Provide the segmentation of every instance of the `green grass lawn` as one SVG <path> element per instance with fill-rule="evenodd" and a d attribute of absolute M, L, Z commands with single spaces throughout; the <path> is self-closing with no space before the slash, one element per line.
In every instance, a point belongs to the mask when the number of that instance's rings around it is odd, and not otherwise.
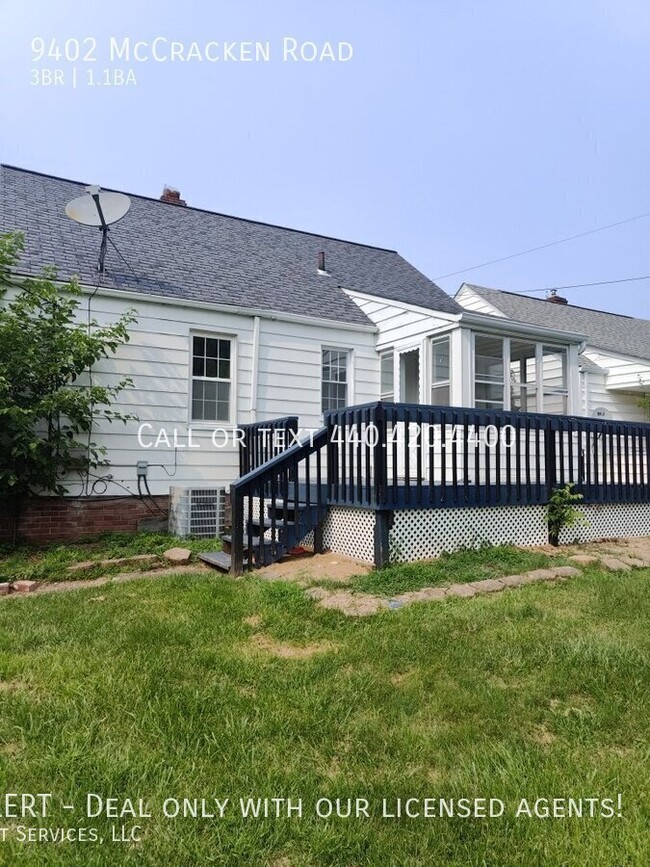
<path fill-rule="evenodd" d="M 488 596 L 414 606 L 365 619 L 349 619 L 313 604 L 294 584 L 203 575 L 160 578 L 0 602 L 0 792 L 53 792 L 58 800 L 46 826 L 94 826 L 105 838 L 104 844 L 18 844 L 12 831 L 0 846 L 0 863 L 106 865 L 344 865 L 644 865 L 648 863 L 648 769 L 650 569 L 616 576 L 592 570 L 563 583 L 546 582 Z M 221 819 L 163 818 L 160 811 L 165 798 L 251 797 L 303 798 L 303 818 L 243 819 L 235 807 Z M 503 818 L 382 819 L 381 798 L 501 798 L 507 805 Z M 110 821 L 82 818 L 86 791 L 119 798 L 147 798 L 154 816 L 141 820 L 143 839 L 137 844 L 110 843 Z M 613 797 L 622 792 L 623 816 L 610 818 L 514 818 L 513 811 L 519 799 Z M 368 798 L 370 818 L 317 819 L 312 810 L 317 798 Z M 75 804 L 75 813 L 65 812 L 60 802 Z"/>
<path fill-rule="evenodd" d="M 476 549 L 466 549 L 450 554 L 445 554 L 434 560 L 392 565 L 381 570 L 374 570 L 357 577 L 350 583 L 350 589 L 380 595 L 393 595 L 425 587 L 442 586 L 454 583 L 465 583 L 479 580 L 523 573 L 535 569 L 548 568 L 549 564 L 561 565 L 569 562 L 561 554 L 551 557 L 542 552 L 520 549 L 511 545 L 491 546 L 486 545 Z"/>
<path fill-rule="evenodd" d="M 30 545 L 20 545 L 15 548 L 9 545 L 0 545 L 0 582 L 25 579 L 47 581 L 73 580 L 77 578 L 90 578 L 127 571 L 149 571 L 155 564 L 144 562 L 103 567 L 98 564 L 103 559 L 122 558 L 142 554 L 161 554 L 167 549 L 180 546 L 188 548 L 194 552 L 219 550 L 221 545 L 220 540 L 181 539 L 166 533 L 106 533 L 86 540 L 72 543 L 56 543 L 37 547 Z M 97 567 L 70 573 L 67 568 L 77 562 L 97 561 Z"/>

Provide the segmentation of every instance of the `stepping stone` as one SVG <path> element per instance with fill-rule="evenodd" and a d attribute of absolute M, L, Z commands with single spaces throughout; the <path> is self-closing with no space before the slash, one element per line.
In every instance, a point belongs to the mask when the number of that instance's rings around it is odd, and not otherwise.
<path fill-rule="evenodd" d="M 599 558 L 593 555 L 581 554 L 577 555 L 573 555 L 569 557 L 570 560 L 580 565 L 588 566 L 599 562 Z"/>
<path fill-rule="evenodd" d="M 552 568 L 556 576 L 565 578 L 570 577 L 574 577 L 578 576 L 582 574 L 581 570 L 571 566 L 559 566 Z"/>
<path fill-rule="evenodd" d="M 10 591 L 10 584 L 6 582 L 2 582 L 1 584 L 0 582 L 0 596 L 8 595 Z"/>
<path fill-rule="evenodd" d="M 483 579 L 483 580 L 472 582 L 471 585 L 478 593 L 488 593 L 497 592 L 503 590 L 505 586 L 500 580 L 492 579 Z"/>
<path fill-rule="evenodd" d="M 453 584 L 446 589 L 446 596 L 455 596 L 465 598 L 469 598 L 476 595 L 476 590 L 469 584 Z"/>
<path fill-rule="evenodd" d="M 431 588 L 425 588 L 419 592 L 423 601 L 441 601 L 446 598 L 447 592 L 444 588 L 435 587 Z"/>
<path fill-rule="evenodd" d="M 551 580 L 557 576 L 554 569 L 538 569 L 536 570 L 532 570 L 526 573 L 522 576 L 527 584 L 534 581 L 547 580 Z"/>
<path fill-rule="evenodd" d="M 23 593 L 28 593 L 35 592 L 38 588 L 40 582 L 28 580 L 20 580 L 11 584 L 11 588 L 16 592 Z"/>
<path fill-rule="evenodd" d="M 623 555 L 619 557 L 621 561 L 634 568 L 642 568 L 647 567 L 650 563 L 632 556 Z"/>
<path fill-rule="evenodd" d="M 498 580 L 506 587 L 517 587 L 521 586 L 524 582 L 524 576 L 520 575 L 511 575 L 509 576 L 503 576 Z"/>
<path fill-rule="evenodd" d="M 163 557 L 170 562 L 177 564 L 184 564 L 189 563 L 191 556 L 191 550 L 185 548 L 175 547 L 169 549 L 163 553 Z"/>
<path fill-rule="evenodd" d="M 602 557 L 600 560 L 601 564 L 609 571 L 617 571 L 626 572 L 631 571 L 632 567 L 629 565 L 614 557 Z"/>

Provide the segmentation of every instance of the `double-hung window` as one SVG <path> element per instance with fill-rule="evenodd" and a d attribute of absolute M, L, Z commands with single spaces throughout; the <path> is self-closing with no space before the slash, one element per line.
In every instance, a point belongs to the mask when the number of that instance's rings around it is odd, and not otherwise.
<path fill-rule="evenodd" d="M 191 421 L 231 422 L 232 378 L 232 340 L 227 338 L 192 335 Z"/>
<path fill-rule="evenodd" d="M 323 348 L 322 353 L 322 408 L 323 412 L 340 409 L 348 405 L 349 358 L 350 354 L 349 350 Z"/>

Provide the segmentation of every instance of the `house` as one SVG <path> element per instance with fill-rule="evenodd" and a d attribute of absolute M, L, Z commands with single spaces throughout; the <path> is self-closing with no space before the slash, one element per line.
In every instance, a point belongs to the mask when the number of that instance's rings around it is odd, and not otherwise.
<path fill-rule="evenodd" d="M 645 452 L 639 465 L 641 429 L 633 431 L 635 464 L 604 478 L 596 444 L 600 427 L 560 428 L 553 420 L 583 415 L 585 406 L 635 420 L 632 376 L 644 376 L 642 358 L 616 354 L 616 330 L 544 301 L 529 302 L 549 314 L 530 312 L 521 298 L 465 285 L 454 300 L 394 251 L 192 208 L 168 188 L 160 199 L 132 196 L 129 212 L 111 228 L 104 272 L 98 273 L 99 233 L 66 218 L 65 204 L 84 193 L 84 184 L 3 165 L 0 170 L 0 232 L 22 230 L 27 247 L 14 277 L 37 274 L 44 265 L 55 264 L 62 282 L 78 274 L 85 294 L 82 314 L 108 324 L 130 307 L 137 312 L 129 344 L 93 369 L 93 376 L 110 385 L 128 374 L 135 385 L 121 394 L 119 408 L 138 417 L 125 427 L 98 423 L 92 435 L 107 447 L 108 466 L 89 478 L 68 480 L 69 498 L 33 503 L 23 532 L 37 538 L 45 526 L 62 535 L 133 526 L 153 507 L 165 512 L 172 490 L 171 516 L 195 533 L 193 505 L 205 505 L 209 521 L 219 514 L 214 492 L 232 490 L 234 569 L 241 569 L 244 549 L 258 545 L 257 564 L 303 539 L 382 563 L 391 545 L 406 558 L 431 555 L 469 539 L 545 541 L 544 504 L 553 483 L 575 478 L 596 498 L 608 479 L 615 502 L 628 502 L 621 487 L 646 473 Z M 379 441 L 331 445 L 335 430 L 378 433 Z M 471 449 L 466 442 L 495 429 L 496 443 Z M 268 449 L 270 426 L 293 438 Z M 308 445 L 291 445 L 297 429 L 316 435 Z M 642 326 L 635 326 L 635 352 L 643 353 Z M 464 442 L 448 442 L 449 432 L 461 430 Z M 513 535 L 512 510 L 516 506 L 520 532 Z M 584 403 L 586 373 L 590 391 Z"/>
<path fill-rule="evenodd" d="M 456 295 L 456 301 L 468 311 L 530 326 L 577 332 L 586 336 L 577 358 L 578 387 L 571 411 L 576 415 L 618 420 L 647 421 L 647 412 L 640 400 L 650 392 L 650 321 L 568 304 L 566 300 L 555 294 L 546 299 L 531 298 L 515 293 L 502 291 L 464 283 Z M 540 399 L 534 408 L 540 411 L 547 411 L 540 389 Z M 569 356 L 571 363 L 576 364 L 575 356 Z"/>

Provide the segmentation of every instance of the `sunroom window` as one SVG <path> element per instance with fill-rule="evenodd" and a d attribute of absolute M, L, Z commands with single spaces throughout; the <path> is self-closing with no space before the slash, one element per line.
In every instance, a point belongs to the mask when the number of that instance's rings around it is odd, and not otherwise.
<path fill-rule="evenodd" d="M 394 351 L 391 349 L 381 353 L 380 358 L 380 397 L 381 401 L 394 402 Z"/>
<path fill-rule="evenodd" d="M 481 409 L 504 409 L 504 342 L 502 338 L 476 334 L 474 342 L 475 356 L 475 407 Z"/>
<path fill-rule="evenodd" d="M 533 342 L 510 339 L 510 383 L 511 409 L 516 411 L 533 412 L 537 411 L 537 344 Z"/>
<path fill-rule="evenodd" d="M 566 414 L 568 410 L 568 378 L 567 371 L 568 365 L 566 348 L 542 346 L 542 411 L 546 413 L 561 414 Z"/>
<path fill-rule="evenodd" d="M 432 341 L 432 378 L 431 401 L 432 405 L 448 406 L 450 402 L 450 338 L 447 336 Z"/>

